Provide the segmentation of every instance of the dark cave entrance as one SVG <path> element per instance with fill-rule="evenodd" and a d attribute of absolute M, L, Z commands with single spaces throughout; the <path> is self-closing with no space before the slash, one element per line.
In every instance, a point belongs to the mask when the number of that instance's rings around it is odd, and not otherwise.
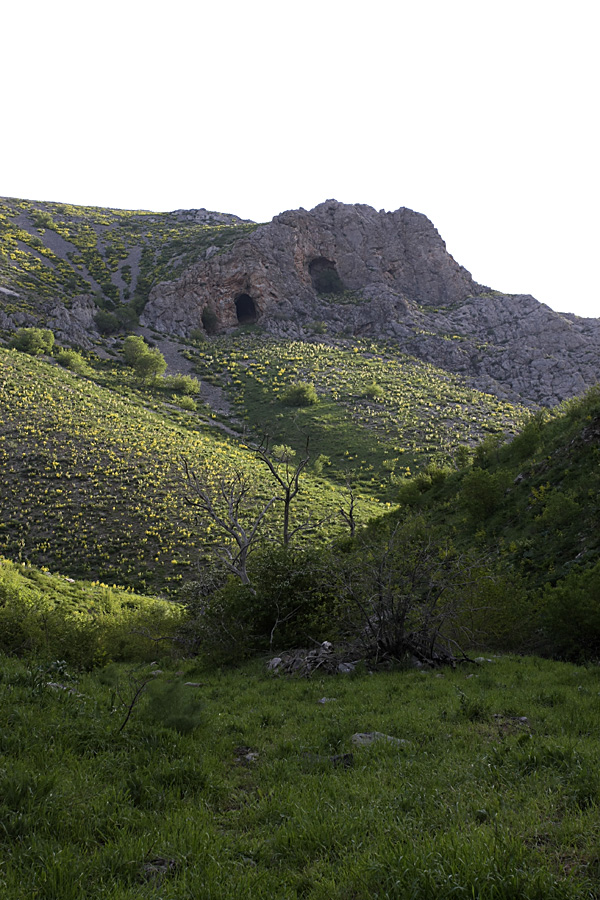
<path fill-rule="evenodd" d="M 246 293 L 242 293 L 236 297 L 235 302 L 238 323 L 242 325 L 255 323 L 257 319 L 257 311 L 254 301 L 250 295 Z"/>
<path fill-rule="evenodd" d="M 309 264 L 309 273 L 311 278 L 313 289 L 320 294 L 335 294 L 344 292 L 344 286 L 337 271 L 335 263 L 332 261 L 323 257 L 319 257 L 312 260 Z"/>

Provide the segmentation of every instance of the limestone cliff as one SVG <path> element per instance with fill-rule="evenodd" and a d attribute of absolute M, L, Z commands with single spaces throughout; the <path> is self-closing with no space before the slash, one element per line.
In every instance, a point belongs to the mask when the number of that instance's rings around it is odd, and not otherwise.
<path fill-rule="evenodd" d="M 378 212 L 366 205 L 346 205 L 330 200 L 309 211 L 302 209 L 283 213 L 226 249 L 208 248 L 204 259 L 190 268 L 178 280 L 159 284 L 152 291 L 141 322 L 164 332 L 186 336 L 204 324 L 212 330 L 225 330 L 256 321 L 267 330 L 286 337 L 307 337 L 317 328 L 333 336 L 366 336 L 394 340 L 403 351 L 473 379 L 474 385 L 504 398 L 551 405 L 576 394 L 600 380 L 600 320 L 559 314 L 530 296 L 504 295 L 475 283 L 470 274 L 451 257 L 435 227 L 425 216 L 403 207 L 395 212 Z"/>
<path fill-rule="evenodd" d="M 366 291 L 374 298 L 377 294 L 395 296 L 400 310 L 405 308 L 405 297 L 421 304 L 447 307 L 464 299 L 477 289 L 469 273 L 452 259 L 436 229 L 425 216 L 404 208 L 391 213 L 377 212 L 367 205 L 344 205 L 330 199 L 309 212 L 303 209 L 283 213 L 225 251 L 208 255 L 207 259 L 189 269 L 179 280 L 158 285 L 151 293 L 144 315 L 144 324 L 183 335 L 202 325 L 202 312 L 207 308 L 214 312 L 218 327 L 225 328 L 247 321 L 264 320 L 266 325 L 272 318 L 301 319 L 319 311 L 323 296 Z"/>

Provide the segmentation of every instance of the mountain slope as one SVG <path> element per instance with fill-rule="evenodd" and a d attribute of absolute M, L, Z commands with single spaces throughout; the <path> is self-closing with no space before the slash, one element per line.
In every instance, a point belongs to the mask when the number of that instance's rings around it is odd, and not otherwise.
<path fill-rule="evenodd" d="M 222 329 L 253 320 L 279 336 L 302 338 L 311 332 L 315 322 L 324 323 L 330 335 L 365 336 L 394 341 L 398 349 L 438 366 L 473 378 L 476 387 L 505 399 L 549 406 L 582 392 L 600 378 L 600 321 L 561 315 L 529 296 L 505 295 L 475 283 L 468 272 L 448 254 L 443 241 L 429 219 L 408 209 L 379 213 L 367 206 L 341 204 L 331 200 L 312 209 L 285 212 L 217 256 L 194 264 L 177 280 L 155 286 L 143 313 L 143 322 L 159 330 L 188 335 L 199 326 L 207 310 Z"/>
<path fill-rule="evenodd" d="M 346 205 L 330 200 L 311 210 L 288 211 L 262 227 L 229 215 L 198 210 L 157 213 L 98 209 L 6 199 L 0 202 L 0 333 L 8 334 L 20 325 L 41 324 L 51 327 L 62 341 L 90 348 L 107 324 L 116 330 L 130 328 L 139 314 L 144 325 L 163 333 L 188 337 L 197 332 L 222 333 L 253 323 L 276 337 L 304 340 L 316 332 L 328 338 L 367 338 L 393 342 L 398 351 L 470 379 L 473 387 L 514 403 L 550 406 L 581 393 L 600 379 L 600 320 L 556 313 L 530 296 L 502 294 L 478 284 L 447 252 L 443 240 L 427 217 L 406 208 L 388 213 L 362 205 Z"/>

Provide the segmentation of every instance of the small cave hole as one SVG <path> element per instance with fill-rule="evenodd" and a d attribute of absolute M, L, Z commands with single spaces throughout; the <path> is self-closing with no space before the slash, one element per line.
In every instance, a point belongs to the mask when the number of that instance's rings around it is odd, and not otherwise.
<path fill-rule="evenodd" d="M 254 301 L 250 295 L 246 293 L 242 293 L 236 297 L 235 302 L 238 323 L 242 325 L 255 323 L 257 319 L 257 311 Z"/>
<path fill-rule="evenodd" d="M 309 273 L 311 278 L 313 289 L 320 294 L 333 294 L 342 293 L 345 289 L 337 270 L 334 262 L 323 257 L 319 257 L 312 260 L 309 264 Z"/>

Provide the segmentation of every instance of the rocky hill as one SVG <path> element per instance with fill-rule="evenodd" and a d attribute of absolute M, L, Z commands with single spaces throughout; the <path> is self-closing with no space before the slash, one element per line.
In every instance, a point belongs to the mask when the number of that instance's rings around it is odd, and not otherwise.
<path fill-rule="evenodd" d="M 5 200 L 0 203 L 0 329 L 6 333 L 24 324 L 49 324 L 61 340 L 89 347 L 98 336 L 98 311 L 103 310 L 125 322 L 129 313 L 140 314 L 141 326 L 187 338 L 199 328 L 213 334 L 255 323 L 271 334 L 284 338 L 307 338 L 316 333 L 321 341 L 371 337 L 390 341 L 398 350 L 469 378 L 475 387 L 509 401 L 551 405 L 580 393 L 600 379 L 600 320 L 557 313 L 528 295 L 505 295 L 479 284 L 450 255 L 435 227 L 425 216 L 405 208 L 390 212 L 328 200 L 311 210 L 287 211 L 261 227 L 229 215 L 194 209 L 157 214 Z"/>
<path fill-rule="evenodd" d="M 393 341 L 402 350 L 441 367 L 472 377 L 477 387 L 507 399 L 551 405 L 583 391 L 600 378 L 600 321 L 557 313 L 528 295 L 504 295 L 474 282 L 471 275 L 451 257 L 433 224 L 423 215 L 404 208 L 391 212 L 377 211 L 365 205 L 346 205 L 330 200 L 310 211 L 300 210 L 283 213 L 228 248 L 192 266 L 177 280 L 157 285 L 151 292 L 142 322 L 159 330 L 188 335 L 208 318 L 218 330 L 258 321 L 268 330 L 285 337 L 305 337 L 317 324 L 331 336 L 370 336 Z"/>

